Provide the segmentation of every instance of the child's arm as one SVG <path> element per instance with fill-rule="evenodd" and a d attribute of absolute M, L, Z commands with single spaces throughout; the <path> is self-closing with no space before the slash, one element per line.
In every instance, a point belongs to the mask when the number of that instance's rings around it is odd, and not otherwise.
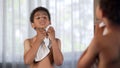
<path fill-rule="evenodd" d="M 50 27 L 48 30 L 48 35 L 51 41 L 52 48 L 53 54 L 53 58 L 56 65 L 61 65 L 63 62 L 63 56 L 61 50 L 61 44 L 60 40 L 55 38 L 55 32 L 53 27 Z"/>
<path fill-rule="evenodd" d="M 89 46 L 85 52 L 84 52 L 82 56 L 79 60 L 77 66 L 77 68 L 91 68 L 91 67 L 95 62 L 97 58 L 96 57 L 98 54 L 98 49 L 96 45 L 94 40 L 92 40 Z"/>
<path fill-rule="evenodd" d="M 81 60 L 83 58 L 86 53 L 88 49 L 88 47 L 82 54 L 80 58 Z"/>
<path fill-rule="evenodd" d="M 52 45 L 53 57 L 55 64 L 59 66 L 60 65 L 63 63 L 63 56 L 61 50 L 61 43 L 59 39 L 54 39 L 56 40 L 52 41 L 52 44 L 50 45 Z"/>
<path fill-rule="evenodd" d="M 34 59 L 36 55 L 37 51 L 39 47 L 41 42 L 39 42 L 37 39 L 35 42 L 32 43 L 32 45 L 30 43 L 28 39 L 27 40 L 25 40 L 25 42 L 24 42 L 24 62 L 25 64 L 30 64 L 33 63 Z M 31 45 L 31 46 L 30 45 Z M 32 46 L 32 47 L 31 46 Z"/>
<path fill-rule="evenodd" d="M 76 68 L 91 68 L 91 65 L 92 67 L 95 62 L 96 64 L 96 60 L 98 59 L 98 56 L 100 52 L 99 48 L 100 44 L 100 40 L 101 41 L 103 37 L 102 33 L 103 35 L 103 29 L 105 28 L 99 28 L 99 24 L 96 24 L 95 27 L 95 33 L 94 37 L 91 42 L 88 48 L 87 49 L 87 50 L 79 60 L 78 63 L 78 67 Z"/>
<path fill-rule="evenodd" d="M 37 35 L 35 41 L 31 42 L 31 44 L 30 44 L 30 41 L 28 39 L 27 40 L 25 40 L 25 42 L 24 42 L 24 62 L 25 64 L 31 64 L 34 61 L 34 59 L 36 56 L 38 49 L 42 41 L 43 41 L 44 38 L 45 38 L 45 35 L 46 33 L 44 31 L 41 31 L 41 32 L 37 31 Z M 30 45 L 31 45 L 31 46 Z"/>

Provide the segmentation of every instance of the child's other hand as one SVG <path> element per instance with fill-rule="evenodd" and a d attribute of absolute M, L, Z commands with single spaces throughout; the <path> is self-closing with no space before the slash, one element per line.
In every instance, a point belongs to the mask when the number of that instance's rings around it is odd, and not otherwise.
<path fill-rule="evenodd" d="M 42 40 L 46 37 L 46 30 L 41 28 L 37 28 L 39 29 L 36 29 L 37 33 L 37 39 Z"/>
<path fill-rule="evenodd" d="M 100 27 L 99 24 L 96 24 L 95 27 L 95 33 L 94 38 L 97 42 L 99 39 L 99 41 L 103 39 L 103 31 L 105 27 Z"/>
<path fill-rule="evenodd" d="M 103 31 L 105 27 L 106 26 L 100 27 L 100 24 L 95 24 L 95 36 L 102 36 L 103 35 Z"/>
<path fill-rule="evenodd" d="M 48 32 L 48 36 L 51 41 L 54 41 L 55 39 L 55 32 L 54 28 L 50 26 L 48 29 L 47 34 Z"/>

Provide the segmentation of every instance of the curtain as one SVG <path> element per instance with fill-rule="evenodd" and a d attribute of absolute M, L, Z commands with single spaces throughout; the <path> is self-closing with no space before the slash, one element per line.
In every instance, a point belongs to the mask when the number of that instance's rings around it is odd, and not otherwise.
<path fill-rule="evenodd" d="M 76 68 L 76 66 L 78 59 L 84 50 L 86 49 L 90 42 L 93 36 L 94 30 L 94 25 L 93 20 L 94 22 L 93 9 L 93 0 L 0 0 L 0 68 L 28 68 L 28 66 L 23 63 L 24 48 L 24 44 L 23 44 L 25 39 L 33 37 L 36 33 L 35 33 L 34 29 L 32 29 L 29 19 L 30 14 L 33 9 L 39 6 L 42 6 L 48 8 L 49 12 L 50 10 L 52 25 L 55 29 L 57 38 L 60 38 L 62 45 L 62 52 L 64 57 L 64 61 L 62 65 L 60 66 L 55 66 L 55 68 Z"/>

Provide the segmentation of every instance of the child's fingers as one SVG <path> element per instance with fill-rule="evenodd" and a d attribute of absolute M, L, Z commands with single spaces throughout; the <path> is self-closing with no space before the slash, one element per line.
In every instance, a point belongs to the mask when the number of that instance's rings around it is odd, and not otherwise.
<path fill-rule="evenodd" d="M 53 31 L 54 29 L 51 25 L 48 29 L 47 33 L 49 33 Z"/>
<path fill-rule="evenodd" d="M 53 27 L 50 27 L 50 31 L 52 32 L 56 32 L 55 31 Z"/>
<path fill-rule="evenodd" d="M 95 24 L 95 32 L 96 34 L 99 28 L 99 24 L 97 24 L 99 23 Z"/>
<path fill-rule="evenodd" d="M 95 34 L 100 35 L 104 34 L 103 33 L 103 31 L 105 27 L 106 26 L 100 27 L 100 24 L 95 24 Z"/>

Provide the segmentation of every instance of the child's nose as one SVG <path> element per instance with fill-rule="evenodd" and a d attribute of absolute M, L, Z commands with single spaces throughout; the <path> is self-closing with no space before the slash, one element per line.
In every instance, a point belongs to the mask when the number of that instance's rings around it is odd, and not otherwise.
<path fill-rule="evenodd" d="M 40 18 L 39 21 L 40 22 L 45 22 L 45 19 L 44 18 Z"/>
<path fill-rule="evenodd" d="M 39 19 L 42 21 L 45 19 L 42 17 Z"/>

